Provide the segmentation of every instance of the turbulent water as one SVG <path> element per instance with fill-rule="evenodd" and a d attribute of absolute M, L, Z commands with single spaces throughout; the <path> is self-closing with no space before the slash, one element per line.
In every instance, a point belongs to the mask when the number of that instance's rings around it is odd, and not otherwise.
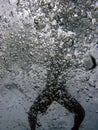
<path fill-rule="evenodd" d="M 86 116 L 80 130 L 98 130 L 98 93 L 98 66 L 94 70 L 86 71 L 83 65 L 83 60 L 86 55 L 93 55 L 98 63 L 98 15 L 97 17 L 98 9 L 98 2 L 95 0 L 45 0 L 1 0 L 0 3 L 0 130 L 30 130 L 28 123 L 27 116 L 27 112 L 32 104 L 34 100 L 37 96 L 44 88 L 46 83 L 46 79 L 47 71 L 49 67 L 51 61 L 55 56 L 55 66 L 58 61 L 62 67 L 61 75 L 60 80 L 66 78 L 66 85 L 69 90 L 72 94 L 84 107 L 86 112 Z M 64 130 L 64 129 L 69 130 L 73 123 L 73 116 L 68 111 L 58 104 L 55 101 L 50 107 L 45 115 L 39 114 L 38 121 L 41 126 L 36 129 L 41 130 L 55 130 L 59 129 Z"/>

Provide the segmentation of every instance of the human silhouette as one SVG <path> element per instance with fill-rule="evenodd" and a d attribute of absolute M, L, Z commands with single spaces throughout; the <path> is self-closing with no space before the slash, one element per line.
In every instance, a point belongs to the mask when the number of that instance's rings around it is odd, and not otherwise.
<path fill-rule="evenodd" d="M 55 56 L 50 58 L 50 66 L 47 72 L 47 79 L 45 88 L 41 93 L 35 100 L 33 104 L 30 108 L 28 115 L 28 118 L 31 130 L 35 130 L 36 129 L 37 119 L 37 115 L 40 111 L 42 113 L 46 112 L 49 107 L 52 103 L 54 101 L 58 102 L 59 103 L 67 109 L 72 113 L 74 113 L 74 124 L 71 130 L 79 130 L 79 128 L 85 116 L 85 111 L 84 109 L 78 101 L 73 97 L 71 95 L 68 91 L 66 87 L 66 78 L 65 76 L 65 81 L 59 81 L 59 78 L 62 73 L 62 71 L 67 70 L 67 68 L 70 68 L 70 64 L 67 60 L 63 60 L 65 55 L 63 54 L 65 53 L 63 48 L 59 48 L 58 46 L 58 50 L 55 54 Z M 66 65 L 64 67 L 64 61 Z"/>

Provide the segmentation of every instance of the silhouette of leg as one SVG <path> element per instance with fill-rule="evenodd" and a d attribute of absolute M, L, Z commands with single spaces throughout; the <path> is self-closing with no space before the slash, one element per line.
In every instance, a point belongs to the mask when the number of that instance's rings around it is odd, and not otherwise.
<path fill-rule="evenodd" d="M 57 92 L 56 97 L 57 98 L 55 98 L 57 102 L 58 102 L 66 108 L 71 112 L 73 112 L 75 114 L 74 121 L 74 125 L 72 129 L 70 130 L 79 130 L 79 128 L 85 116 L 85 112 L 83 108 L 78 102 L 75 98 L 73 98 L 67 90 L 63 88 L 59 88 L 61 89 Z"/>
<path fill-rule="evenodd" d="M 85 111 L 82 106 L 78 103 L 76 99 L 72 98 L 69 100 L 69 105 L 70 103 L 69 107 L 69 111 L 70 109 L 73 113 L 74 112 L 75 115 L 74 120 L 74 125 L 72 129 L 73 130 L 79 130 L 79 128 L 85 116 Z"/>
<path fill-rule="evenodd" d="M 54 92 L 50 89 L 52 88 L 47 88 L 44 90 L 43 91 L 35 100 L 33 104 L 30 108 L 28 115 L 29 125 L 30 123 L 31 130 L 35 130 L 37 122 L 37 116 L 38 112 L 42 112 L 40 113 L 46 112 L 46 111 L 52 102 L 54 97 L 53 96 L 52 92 Z"/>

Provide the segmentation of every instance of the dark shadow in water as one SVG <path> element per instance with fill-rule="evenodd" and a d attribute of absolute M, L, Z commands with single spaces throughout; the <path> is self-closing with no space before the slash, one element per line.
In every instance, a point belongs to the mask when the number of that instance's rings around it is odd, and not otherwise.
<path fill-rule="evenodd" d="M 71 96 L 71 95 L 66 89 L 66 87 L 63 82 L 60 82 L 59 84 L 58 79 L 60 74 L 59 69 L 55 67 L 55 64 L 51 63 L 50 71 L 47 74 L 47 80 L 46 87 L 42 92 L 35 100 L 33 104 L 30 108 L 28 117 L 30 126 L 31 128 L 31 130 L 35 130 L 37 122 L 37 116 L 38 112 L 44 113 L 45 112 L 46 112 L 49 107 L 52 103 L 54 101 L 55 101 L 59 103 L 66 108 L 71 112 L 75 114 L 74 119 L 74 125 L 72 129 L 70 130 L 79 130 L 80 125 L 82 122 L 85 116 L 85 112 L 83 108 L 77 100 Z"/>

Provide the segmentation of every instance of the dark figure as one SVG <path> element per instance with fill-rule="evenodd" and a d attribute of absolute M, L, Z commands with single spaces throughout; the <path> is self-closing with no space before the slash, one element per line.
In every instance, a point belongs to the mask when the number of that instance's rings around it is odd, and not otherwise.
<path fill-rule="evenodd" d="M 53 59 L 51 58 L 50 70 L 48 70 L 47 75 L 47 80 L 45 89 L 42 92 L 35 100 L 32 106 L 30 107 L 28 119 L 29 119 L 29 123 L 31 128 L 31 130 L 35 130 L 37 122 L 37 116 L 38 112 L 39 112 L 43 113 L 47 111 L 48 107 L 52 104 L 53 101 L 55 101 L 59 103 L 66 108 L 71 112 L 75 114 L 74 121 L 74 125 L 72 129 L 70 130 L 79 130 L 80 125 L 82 122 L 85 116 L 85 112 L 83 108 L 74 97 L 72 97 L 68 91 L 66 89 L 66 84 L 62 83 L 64 82 L 59 82 L 59 76 L 61 75 L 61 71 L 64 70 L 63 60 L 63 52 L 61 49 L 61 54 L 59 49 L 59 53 L 57 53 Z M 69 66 L 68 64 L 67 67 Z M 67 65 L 67 62 L 66 63 Z"/>

